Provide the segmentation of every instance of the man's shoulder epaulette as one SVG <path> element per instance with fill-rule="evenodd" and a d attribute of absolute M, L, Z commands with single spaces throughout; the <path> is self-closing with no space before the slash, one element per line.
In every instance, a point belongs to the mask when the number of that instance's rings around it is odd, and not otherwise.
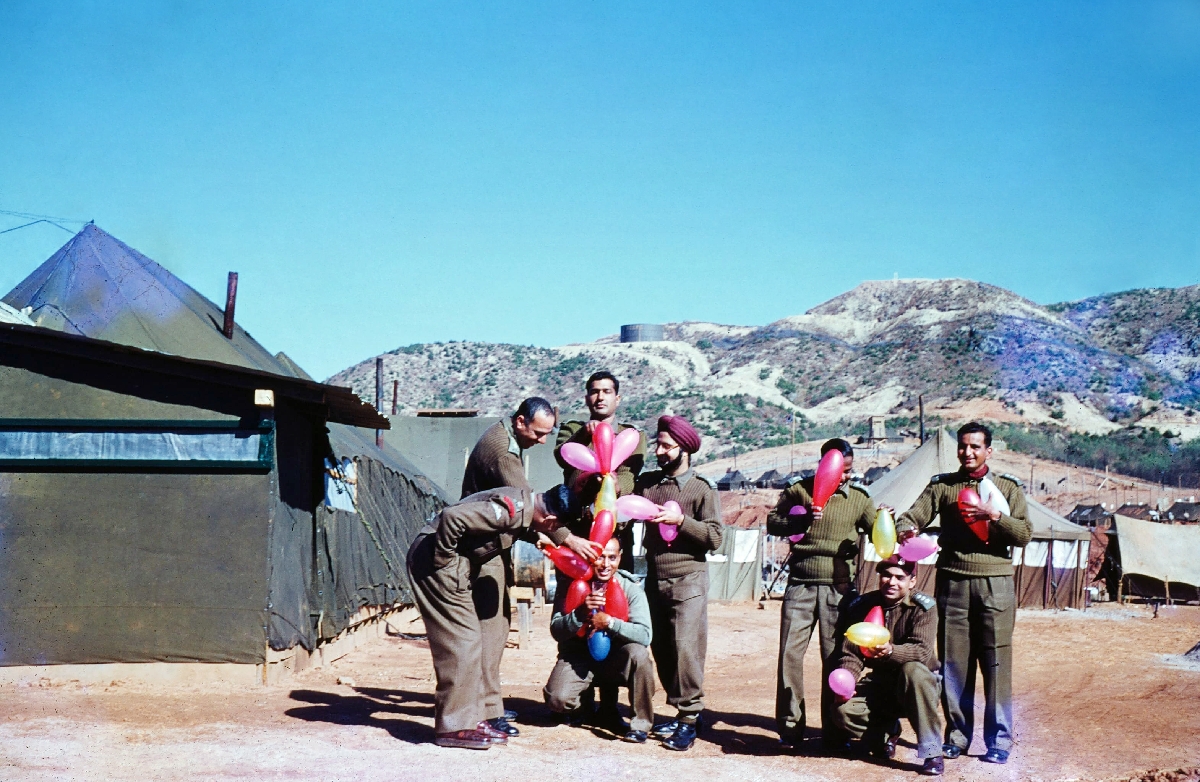
<path fill-rule="evenodd" d="M 948 483 L 957 473 L 941 473 L 933 476 L 930 480 L 930 484 Z"/>
<path fill-rule="evenodd" d="M 935 599 L 920 592 L 912 592 L 911 597 L 912 601 L 925 611 L 933 609 L 936 605 Z"/>
<path fill-rule="evenodd" d="M 804 479 L 799 476 L 794 476 L 787 479 L 787 485 L 789 488 L 802 481 Z"/>
<path fill-rule="evenodd" d="M 711 489 L 716 490 L 718 489 L 716 481 L 706 476 L 695 472 L 695 476 L 708 485 Z"/>
<path fill-rule="evenodd" d="M 864 484 L 857 482 L 853 482 L 849 484 L 850 488 L 857 490 L 869 498 L 871 495 L 868 487 Z"/>
<path fill-rule="evenodd" d="M 1008 480 L 1017 485 L 1015 486 L 1021 487 L 1025 484 L 1017 477 L 1010 474 L 1004 473 L 999 473 L 994 477 Z"/>

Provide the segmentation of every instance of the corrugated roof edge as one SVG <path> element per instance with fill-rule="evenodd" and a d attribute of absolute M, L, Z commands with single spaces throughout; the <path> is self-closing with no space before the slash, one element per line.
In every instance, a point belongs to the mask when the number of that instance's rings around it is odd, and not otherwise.
<path fill-rule="evenodd" d="M 5 323 L 0 323 L 0 342 L 65 355 L 238 387 L 253 388 L 270 388 L 283 395 L 306 403 L 327 406 L 327 421 L 371 429 L 390 429 L 390 421 L 354 393 L 351 389 L 244 367 L 150 351 L 120 344 L 33 326 Z"/>

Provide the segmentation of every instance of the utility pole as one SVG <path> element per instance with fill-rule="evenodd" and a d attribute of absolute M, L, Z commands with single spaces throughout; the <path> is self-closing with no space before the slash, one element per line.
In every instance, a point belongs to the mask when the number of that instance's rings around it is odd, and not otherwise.
<path fill-rule="evenodd" d="M 794 454 L 795 432 L 795 411 L 789 416 L 791 424 L 791 438 L 790 447 L 789 470 L 789 476 L 795 472 L 794 467 Z"/>
<path fill-rule="evenodd" d="M 921 445 L 925 442 L 925 425 L 924 414 L 923 395 L 918 395 L 919 413 L 919 439 Z"/>
<path fill-rule="evenodd" d="M 376 402 L 375 406 L 378 413 L 382 414 L 383 410 L 383 357 L 377 357 L 375 366 L 376 374 L 375 380 Z M 376 429 L 376 446 L 382 448 L 384 440 L 383 439 L 382 429 Z"/>

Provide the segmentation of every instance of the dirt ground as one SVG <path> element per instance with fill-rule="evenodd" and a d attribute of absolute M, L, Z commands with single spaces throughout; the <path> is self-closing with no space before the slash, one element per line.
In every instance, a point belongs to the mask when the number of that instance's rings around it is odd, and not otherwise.
<path fill-rule="evenodd" d="M 0 690 L 0 780 L 225 780 L 564 779 L 855 780 L 861 782 L 915 778 L 916 759 L 909 727 L 894 764 L 819 756 L 819 726 L 810 726 L 808 745 L 796 754 L 781 754 L 775 745 L 772 720 L 779 602 L 771 602 L 761 611 L 754 605 L 712 605 L 706 702 L 713 723 L 690 753 L 674 753 L 655 745 L 631 746 L 604 734 L 562 725 L 542 706 L 541 688 L 554 658 L 554 646 L 546 633 L 549 611 L 536 613 L 536 639 L 528 648 L 507 650 L 503 669 L 506 703 L 520 712 L 522 735 L 509 746 L 482 752 L 441 749 L 432 745 L 432 666 L 424 641 L 387 638 L 351 654 L 329 668 L 305 671 L 283 685 L 248 689 L 224 685 L 158 687 L 118 682 L 103 688 L 58 681 Z M 971 756 L 947 763 L 947 778 L 953 780 L 1200 780 L 1200 666 L 1179 656 L 1200 639 L 1200 608 L 1161 608 L 1156 619 L 1147 608 L 1102 606 L 1084 613 L 1021 611 L 1015 639 L 1015 712 L 1017 743 L 1008 766 L 990 766 Z M 809 702 L 817 702 L 819 663 L 810 650 L 805 676 Z M 420 622 L 398 629 L 419 634 Z M 670 714 L 658 693 L 658 714 Z M 978 736 L 970 754 L 983 752 Z M 1192 772 L 1144 775 L 1153 770 Z"/>

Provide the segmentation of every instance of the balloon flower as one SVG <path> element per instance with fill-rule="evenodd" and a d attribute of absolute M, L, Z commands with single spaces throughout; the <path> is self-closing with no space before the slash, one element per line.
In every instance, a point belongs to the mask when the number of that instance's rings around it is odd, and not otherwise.
<path fill-rule="evenodd" d="M 968 486 L 960 490 L 957 499 L 957 504 L 961 518 L 971 531 L 985 543 L 988 543 L 989 531 L 989 518 L 979 519 L 975 517 L 976 508 L 982 507 L 983 503 L 979 494 L 975 489 Z"/>
<path fill-rule="evenodd" d="M 631 456 L 640 442 L 640 432 L 632 427 L 615 434 L 608 422 L 600 422 L 593 431 L 591 448 L 571 441 L 560 448 L 560 455 L 565 462 L 582 473 L 599 475 L 601 479 L 599 490 L 591 507 L 593 520 L 588 539 L 603 548 L 614 535 L 620 514 L 618 503 L 615 470 Z M 614 579 L 607 582 L 592 582 L 594 569 L 568 550 L 548 546 L 547 554 L 559 569 L 574 579 L 568 592 L 564 607 L 567 612 L 577 609 L 593 591 L 604 590 L 606 613 L 613 617 L 628 620 L 628 601 L 619 583 Z M 597 661 L 605 659 L 611 648 L 611 640 L 606 631 L 593 631 L 587 636 L 590 655 Z M 585 626 L 578 633 L 582 637 L 589 629 Z M 586 569 L 578 567 L 571 557 L 584 565 Z M 567 563 L 571 569 L 561 566 L 560 561 Z"/>
<path fill-rule="evenodd" d="M 835 449 L 831 449 L 821 459 L 814 477 L 812 500 L 813 508 L 823 508 L 842 482 L 844 466 L 844 458 L 842 453 Z"/>
<path fill-rule="evenodd" d="M 871 537 L 872 543 L 881 559 L 886 559 L 892 556 L 896 551 L 897 535 L 895 524 L 891 513 L 886 509 L 882 508 L 878 510 L 872 530 Z"/>
<path fill-rule="evenodd" d="M 855 675 L 850 671 L 844 668 L 837 668 L 832 671 L 827 679 L 831 690 L 837 695 L 845 700 L 849 700 L 855 693 L 857 681 Z"/>

